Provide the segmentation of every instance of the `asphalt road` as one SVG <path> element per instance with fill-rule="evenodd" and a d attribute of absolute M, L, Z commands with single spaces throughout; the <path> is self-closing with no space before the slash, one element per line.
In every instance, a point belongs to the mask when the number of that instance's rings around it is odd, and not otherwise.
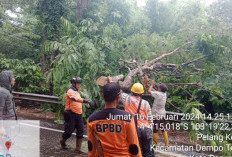
<path fill-rule="evenodd" d="M 75 135 L 73 135 L 67 140 L 67 144 L 70 148 L 66 150 L 61 149 L 59 142 L 61 139 L 64 125 L 55 124 L 51 122 L 40 121 L 40 156 L 43 157 L 86 157 L 88 156 L 78 155 L 74 152 L 75 148 Z M 202 152 L 189 151 L 187 152 L 166 150 L 168 151 L 156 151 L 156 157 L 186 157 L 195 156 L 193 157 L 200 156 L 205 156 L 205 157 L 209 156 L 209 154 L 205 154 Z M 188 145 L 188 141 L 183 141 L 183 136 L 179 135 L 178 136 L 174 135 L 170 132 L 169 136 L 170 144 L 171 145 Z M 86 137 L 82 145 L 82 151 L 87 152 L 87 139 Z M 159 137 L 159 145 L 164 145 L 164 143 L 161 134 Z M 85 128 L 85 135 L 87 135 L 87 132 Z M 31 127 L 36 127 L 32 125 Z M 19 118 L 22 119 L 24 118 Z"/>
<path fill-rule="evenodd" d="M 61 138 L 62 133 L 61 132 L 63 129 L 63 125 L 51 124 L 53 123 L 45 122 L 41 122 L 40 124 L 42 128 L 40 130 L 40 135 L 41 153 L 41 157 L 72 157 L 76 156 L 79 157 L 80 155 L 79 156 L 74 153 L 75 145 L 75 135 L 72 135 L 72 136 L 67 142 L 70 148 L 67 150 L 62 150 L 59 144 L 59 141 Z M 201 156 L 209 156 L 209 153 L 208 155 L 201 152 L 190 151 L 186 152 L 180 151 L 174 151 L 168 150 L 166 151 L 156 151 L 156 157 L 180 157 Z M 172 137 L 172 135 L 170 132 L 170 144 L 172 145 L 176 144 L 177 145 L 185 145 L 185 142 L 181 143 L 181 136 L 179 140 L 178 138 L 180 137 Z M 82 151 L 88 152 L 87 151 L 87 140 L 85 137 L 85 141 L 83 143 L 82 147 Z M 164 145 L 163 141 L 162 136 L 160 136 L 159 145 Z M 53 130 L 49 130 L 49 128 L 55 129 Z M 87 133 L 85 129 L 85 131 L 85 136 Z"/>
<path fill-rule="evenodd" d="M 76 143 L 76 139 L 75 132 L 67 141 L 68 149 L 66 150 L 61 149 L 61 147 L 59 141 L 61 140 L 64 127 L 63 125 L 55 124 L 51 122 L 40 121 L 40 157 L 87 157 L 87 155 L 86 156 L 82 155 L 77 155 L 75 152 Z M 82 145 L 82 151 L 86 152 L 87 153 L 87 138 L 85 138 L 84 137 L 84 141 Z M 25 124 L 29 127 L 37 127 L 38 129 L 38 126 L 31 124 Z M 17 119 L 21 120 L 25 120 L 24 118 L 20 117 Z M 86 137 L 87 132 L 85 128 L 85 137 Z"/>

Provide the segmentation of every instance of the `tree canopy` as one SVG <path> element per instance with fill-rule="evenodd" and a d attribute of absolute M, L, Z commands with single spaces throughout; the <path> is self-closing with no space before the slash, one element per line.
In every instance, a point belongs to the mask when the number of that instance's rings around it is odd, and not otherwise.
<path fill-rule="evenodd" d="M 17 76 L 18 85 L 15 90 L 27 92 L 48 93 L 64 98 L 64 94 L 70 85 L 69 81 L 72 76 L 79 76 L 83 78 L 81 93 L 83 97 L 94 100 L 97 104 L 97 111 L 104 106 L 101 96 L 101 88 L 95 82 L 99 76 L 116 76 L 122 74 L 126 77 L 120 82 L 125 91 L 129 91 L 132 84 L 138 81 L 143 82 L 143 76 L 146 75 L 152 80 L 165 83 L 169 86 L 167 110 L 182 112 L 191 112 L 212 113 L 219 112 L 228 113 L 232 111 L 231 95 L 232 91 L 232 22 L 232 0 L 216 0 L 209 5 L 206 1 L 198 0 L 171 0 L 167 1 L 155 0 L 146 0 L 146 6 L 138 7 L 136 0 L 74 0 L 0 0 L 0 7 L 0 70 L 12 68 Z M 59 114 L 63 110 L 63 106 L 59 106 Z M 91 111 L 85 110 L 86 118 Z"/>

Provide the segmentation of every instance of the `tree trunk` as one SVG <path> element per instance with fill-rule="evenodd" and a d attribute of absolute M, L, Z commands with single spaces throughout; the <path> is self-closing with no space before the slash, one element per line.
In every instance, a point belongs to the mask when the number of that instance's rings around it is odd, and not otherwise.
<path fill-rule="evenodd" d="M 55 59 L 55 58 L 59 53 L 59 51 L 57 50 L 54 52 L 52 52 L 50 58 L 51 68 L 53 68 L 53 64 L 52 64 Z"/>
<path fill-rule="evenodd" d="M 83 11 L 87 8 L 88 4 L 88 0 L 82 0 L 82 3 Z"/>
<path fill-rule="evenodd" d="M 44 51 L 45 50 L 43 50 L 41 58 L 41 62 L 42 72 L 45 73 L 47 69 L 47 62 L 46 55 Z M 42 41 L 43 45 L 47 40 L 47 34 L 45 28 L 43 28 L 43 43 Z"/>
<path fill-rule="evenodd" d="M 89 7 L 90 1 L 91 0 L 76 0 L 77 9 L 76 10 L 76 17 L 77 21 L 80 21 L 83 17 L 83 13 L 86 8 L 87 10 L 88 5 Z"/>
<path fill-rule="evenodd" d="M 47 67 L 46 60 L 46 56 L 44 52 L 42 52 L 41 60 L 41 64 L 42 72 L 45 73 L 47 68 L 45 67 Z"/>
<path fill-rule="evenodd" d="M 83 12 L 82 7 L 82 0 L 76 0 L 77 7 L 76 14 L 76 18 L 78 22 L 79 22 L 82 17 L 82 10 Z"/>

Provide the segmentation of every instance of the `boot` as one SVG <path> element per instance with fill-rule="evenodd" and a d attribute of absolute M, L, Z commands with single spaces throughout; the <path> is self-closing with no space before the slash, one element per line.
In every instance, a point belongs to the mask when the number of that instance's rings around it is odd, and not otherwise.
<path fill-rule="evenodd" d="M 87 155 L 87 153 L 81 151 L 81 147 L 83 139 L 78 139 L 77 137 L 76 142 L 76 148 L 75 152 L 78 154 L 85 155 Z"/>
<path fill-rule="evenodd" d="M 158 131 L 157 133 L 153 133 L 153 143 L 155 147 L 158 145 Z"/>
<path fill-rule="evenodd" d="M 167 131 L 163 131 L 164 140 L 165 144 L 165 146 L 169 146 L 169 143 Z"/>
<path fill-rule="evenodd" d="M 61 148 L 64 149 L 68 149 L 66 143 L 65 143 L 67 139 L 62 139 L 60 140 Z"/>

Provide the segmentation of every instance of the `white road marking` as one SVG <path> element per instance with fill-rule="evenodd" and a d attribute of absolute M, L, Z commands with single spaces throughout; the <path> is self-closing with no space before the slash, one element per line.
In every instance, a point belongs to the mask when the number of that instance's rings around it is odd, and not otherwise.
<path fill-rule="evenodd" d="M 20 124 L 33 127 L 42 129 L 51 131 L 63 133 L 64 131 L 56 129 L 49 128 L 45 127 L 38 126 L 25 123 L 20 123 Z M 83 135 L 84 138 L 88 138 L 88 136 L 87 135 Z M 72 133 L 72 135 L 76 135 L 76 133 Z"/>

